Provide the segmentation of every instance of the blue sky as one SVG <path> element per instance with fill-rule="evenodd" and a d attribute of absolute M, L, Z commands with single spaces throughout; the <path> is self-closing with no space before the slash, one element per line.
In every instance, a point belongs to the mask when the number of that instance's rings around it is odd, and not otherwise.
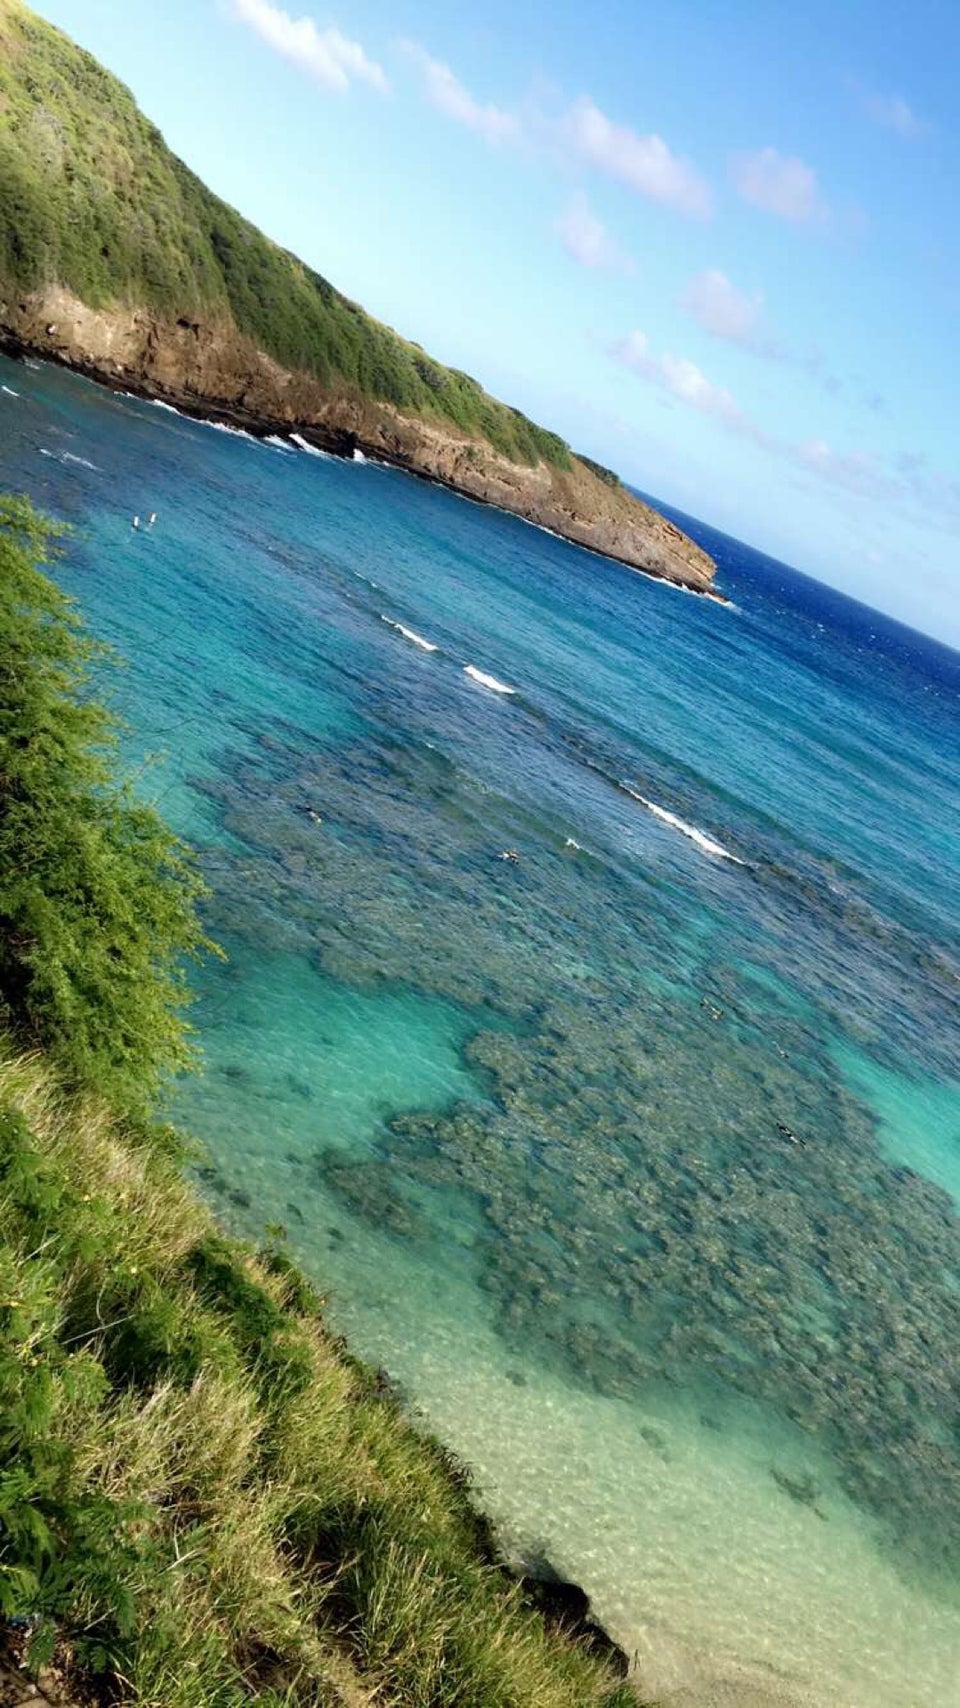
<path fill-rule="evenodd" d="M 477 9 L 434 0 L 117 0 L 40 0 L 39 9 L 120 74 L 181 156 L 217 191 L 376 314 L 653 493 L 950 642 L 960 645 L 960 435 L 955 422 L 960 364 L 960 124 L 956 98 L 960 10 L 953 0 L 831 0 L 656 0 L 596 0 L 593 7 L 540 0 L 491 0 Z"/>

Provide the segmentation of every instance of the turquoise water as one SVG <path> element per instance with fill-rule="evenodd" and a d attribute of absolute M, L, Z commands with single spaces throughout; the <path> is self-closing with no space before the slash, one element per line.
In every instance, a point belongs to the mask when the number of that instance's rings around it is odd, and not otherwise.
<path fill-rule="evenodd" d="M 278 1221 L 357 1349 L 387 1366 L 417 1409 L 469 1462 L 510 1548 L 543 1552 L 591 1591 L 598 1611 L 636 1655 L 642 1684 L 663 1703 L 816 1703 L 819 1708 L 935 1708 L 955 1700 L 960 1639 L 960 1405 L 958 929 L 960 889 L 960 659 L 696 523 L 737 609 L 727 611 L 625 571 L 511 519 L 389 471 L 245 441 L 53 371 L 0 364 L 3 486 L 25 490 L 77 527 L 59 576 L 129 663 L 113 684 L 139 786 L 198 847 L 212 890 L 208 923 L 230 958 L 203 971 L 197 1011 L 206 1075 L 177 1089 L 174 1110 L 207 1145 L 200 1184 L 229 1223 L 254 1238 Z M 151 533 L 129 523 L 156 510 Z"/>

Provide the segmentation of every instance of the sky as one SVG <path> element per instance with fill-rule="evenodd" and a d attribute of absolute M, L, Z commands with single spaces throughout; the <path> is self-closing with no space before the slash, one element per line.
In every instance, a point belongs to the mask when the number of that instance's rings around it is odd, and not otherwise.
<path fill-rule="evenodd" d="M 956 423 L 960 360 L 960 9 L 955 0 L 809 0 L 801 7 L 782 0 L 488 0 L 480 7 L 430 0 L 57 0 L 35 5 L 124 79 L 172 147 L 213 189 L 375 314 L 645 490 L 954 645 L 960 645 L 960 435 Z"/>

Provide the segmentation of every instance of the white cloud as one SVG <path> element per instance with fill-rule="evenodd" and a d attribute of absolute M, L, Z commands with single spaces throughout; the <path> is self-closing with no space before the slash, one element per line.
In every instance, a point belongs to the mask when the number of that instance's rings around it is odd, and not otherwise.
<path fill-rule="evenodd" d="M 400 44 L 407 56 L 420 67 L 423 74 L 428 99 L 443 114 L 477 133 L 491 143 L 498 144 L 518 140 L 521 130 L 520 122 L 516 116 L 493 104 L 481 104 L 457 77 L 448 65 L 431 57 L 418 43 L 405 41 Z"/>
<path fill-rule="evenodd" d="M 731 164 L 731 174 L 735 187 L 743 198 L 754 206 L 797 224 L 809 223 L 824 217 L 827 211 L 818 191 L 815 171 L 795 156 L 784 156 L 771 146 L 757 151 L 736 156 Z"/>
<path fill-rule="evenodd" d="M 664 399 L 673 398 L 717 422 L 726 431 L 757 446 L 805 478 L 846 493 L 872 505 L 892 503 L 916 514 L 918 507 L 924 520 L 953 533 L 960 531 L 960 479 L 926 469 L 924 455 L 906 451 L 887 463 L 862 450 L 836 450 L 826 438 L 816 437 L 797 442 L 768 431 L 744 412 L 729 392 L 713 383 L 693 361 L 669 352 L 655 354 L 645 333 L 636 329 L 609 348 L 612 357 L 658 389 Z"/>
<path fill-rule="evenodd" d="M 635 271 L 633 260 L 618 244 L 602 221 L 594 214 L 585 195 L 580 193 L 574 196 L 556 222 L 555 228 L 566 251 L 572 258 L 585 267 L 629 274 Z"/>
<path fill-rule="evenodd" d="M 729 392 L 714 385 L 692 360 L 667 352 L 657 355 L 652 353 L 647 335 L 637 328 L 612 348 L 615 358 L 641 376 L 704 414 L 717 418 L 734 430 L 750 433 L 750 424 Z"/>
<path fill-rule="evenodd" d="M 843 487 L 861 496 L 889 496 L 894 484 L 878 468 L 871 458 L 861 451 L 837 453 L 824 438 L 802 442 L 791 450 L 794 458 L 801 467 L 815 473 L 831 484 Z"/>
<path fill-rule="evenodd" d="M 627 126 L 615 124 L 600 110 L 589 96 L 583 95 L 573 103 L 563 126 L 567 143 L 575 155 L 596 169 L 624 183 L 642 195 L 692 217 L 707 217 L 712 209 L 709 187 L 694 167 L 674 154 L 661 137 L 655 134 L 642 135 Z"/>
<path fill-rule="evenodd" d="M 861 99 L 865 111 L 876 123 L 905 137 L 914 137 L 923 134 L 927 127 L 902 96 L 893 94 L 885 96 L 861 90 Z"/>
<path fill-rule="evenodd" d="M 560 118 L 551 120 L 529 109 L 521 116 L 493 103 L 482 103 L 447 64 L 432 57 L 421 44 L 405 38 L 397 45 L 422 73 L 427 98 L 440 112 L 495 144 L 524 140 L 547 145 L 551 152 L 588 165 L 645 196 L 691 217 L 706 217 L 712 211 L 709 186 L 692 165 L 675 155 L 658 134 L 642 135 L 627 126 L 614 124 L 586 94 L 574 101 Z M 589 248 L 585 217 L 580 217 L 581 232 L 571 240 L 580 249 Z M 585 261 L 586 265 L 610 265 L 608 261 Z M 262 5 L 265 0 L 242 0 L 246 4 Z"/>
<path fill-rule="evenodd" d="M 692 279 L 681 296 L 680 304 L 704 330 L 716 337 L 751 348 L 757 348 L 756 331 L 762 310 L 763 296 L 759 291 L 749 294 L 737 288 L 721 269 L 707 269 Z"/>
<path fill-rule="evenodd" d="M 254 30 L 267 45 L 299 67 L 325 88 L 338 93 L 346 92 L 355 78 L 385 93 L 389 85 L 382 68 L 367 57 L 361 45 L 345 36 L 333 25 L 321 29 L 308 15 L 295 20 L 287 12 L 265 0 L 233 0 L 234 15 Z"/>
<path fill-rule="evenodd" d="M 657 355 L 651 351 L 648 337 L 637 329 L 612 347 L 612 356 L 641 377 L 701 413 L 716 420 L 725 429 L 834 486 L 839 486 L 860 496 L 887 497 L 895 494 L 901 485 L 886 473 L 863 452 L 836 453 L 825 439 L 814 439 L 797 444 L 769 432 L 747 415 L 729 392 L 713 383 L 692 360 L 667 352 Z"/>

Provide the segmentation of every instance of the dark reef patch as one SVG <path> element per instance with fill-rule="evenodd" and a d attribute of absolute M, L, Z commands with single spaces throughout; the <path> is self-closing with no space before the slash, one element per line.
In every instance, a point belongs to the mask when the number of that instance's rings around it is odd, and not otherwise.
<path fill-rule="evenodd" d="M 813 875 L 738 879 L 723 890 L 723 954 L 709 935 L 690 945 L 668 890 L 597 852 L 589 862 L 564 859 L 556 829 L 490 788 L 479 789 L 425 742 L 394 740 L 370 691 L 370 731 L 342 749 L 306 752 L 281 725 L 255 755 L 230 756 L 217 780 L 200 785 L 232 840 L 207 854 L 214 934 L 258 955 L 292 951 L 355 990 L 405 989 L 454 1002 L 476 1018 L 465 1056 L 487 1098 L 440 1113 L 396 1113 L 367 1156 L 324 1151 L 311 1168 L 346 1211 L 399 1239 L 427 1239 L 456 1194 L 472 1208 L 474 1264 L 510 1358 L 552 1362 L 571 1380 L 629 1400 L 664 1382 L 721 1395 L 705 1416 L 722 1428 L 722 1394 L 745 1395 L 775 1409 L 831 1453 L 842 1490 L 880 1519 L 891 1545 L 939 1566 L 960 1564 L 960 1389 L 958 1385 L 960 1224 L 950 1198 L 922 1177 L 883 1159 L 870 1113 L 848 1090 L 821 1039 L 840 1034 L 890 1060 L 916 1027 L 942 1031 L 955 992 L 919 947 L 904 983 L 901 952 L 865 905 L 839 898 Z M 507 884 L 491 852 L 509 845 L 523 853 Z M 304 818 L 303 801 L 318 802 L 322 828 Z M 717 906 L 706 861 L 704 907 Z"/>

